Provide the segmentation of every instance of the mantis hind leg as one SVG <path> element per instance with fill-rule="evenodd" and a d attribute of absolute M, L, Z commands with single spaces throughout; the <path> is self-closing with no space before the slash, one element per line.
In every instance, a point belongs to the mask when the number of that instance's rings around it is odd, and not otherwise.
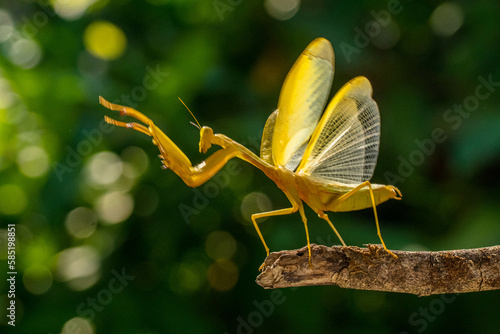
<path fill-rule="evenodd" d="M 394 253 L 387 248 L 383 240 L 380 229 L 378 218 L 375 201 L 371 184 L 369 181 L 365 181 L 347 193 L 337 199 L 337 203 L 340 203 L 350 197 L 363 188 L 367 186 L 369 189 L 372 205 L 374 213 L 375 221 L 376 222 L 377 234 L 385 250 L 386 251 L 392 256 L 396 258 L 398 258 Z"/>
<path fill-rule="evenodd" d="M 346 245 L 339 233 L 335 227 L 330 220 L 327 214 L 323 212 L 320 212 L 319 214 L 318 212 L 318 216 L 323 219 L 326 220 L 339 239 L 344 247 L 346 247 Z"/>

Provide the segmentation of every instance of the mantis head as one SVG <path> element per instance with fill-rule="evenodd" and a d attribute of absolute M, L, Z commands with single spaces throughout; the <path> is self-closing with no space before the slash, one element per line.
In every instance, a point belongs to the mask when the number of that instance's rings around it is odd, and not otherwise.
<path fill-rule="evenodd" d="M 211 146 L 214 135 L 213 131 L 210 127 L 204 126 L 200 129 L 200 136 L 199 149 L 200 153 L 206 153 Z"/>

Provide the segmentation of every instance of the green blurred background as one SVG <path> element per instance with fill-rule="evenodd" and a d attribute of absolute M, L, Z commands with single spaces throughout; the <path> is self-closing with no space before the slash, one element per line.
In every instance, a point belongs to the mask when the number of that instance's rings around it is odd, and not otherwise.
<path fill-rule="evenodd" d="M 176 98 L 181 97 L 201 122 L 258 152 L 261 132 L 268 115 L 275 109 L 284 76 L 306 45 L 320 35 L 331 41 L 337 56 L 333 93 L 354 76 L 363 75 L 370 79 L 382 118 L 381 148 L 373 183 L 395 184 L 403 192 L 404 200 L 385 203 L 378 208 L 382 232 L 389 249 L 440 250 L 500 245 L 499 171 L 500 163 L 500 67 L 497 60 L 500 53 L 500 4 L 494 0 L 477 2 L 403 1 L 252 0 L 46 1 L 10 0 L 2 2 L 0 15 L 0 213 L 2 250 L 7 246 L 7 224 L 16 224 L 17 242 L 16 329 L 20 333 L 432 333 L 455 332 L 497 333 L 500 326 L 498 311 L 500 292 L 471 293 L 455 296 L 418 297 L 401 294 L 347 290 L 336 287 L 314 287 L 268 291 L 253 283 L 266 253 L 249 219 L 251 213 L 289 206 L 285 197 L 264 174 L 242 161 L 235 161 L 221 170 L 215 179 L 195 190 L 188 187 L 173 172 L 161 169 L 157 149 L 148 137 L 126 129 L 104 126 L 103 115 L 119 116 L 98 104 L 98 96 L 139 109 L 153 120 L 196 164 L 206 157 L 196 151 L 200 132 L 189 123 L 193 119 Z M 269 218 L 260 225 L 271 251 L 304 247 L 305 236 L 299 215 Z M 348 245 L 379 243 L 371 210 L 329 214 Z M 328 226 L 307 207 L 312 242 L 330 245 L 339 243 Z M 7 280 L 0 280 L 2 325 L 6 325 Z M 6 252 L 1 251 L 1 272 L 7 272 Z"/>

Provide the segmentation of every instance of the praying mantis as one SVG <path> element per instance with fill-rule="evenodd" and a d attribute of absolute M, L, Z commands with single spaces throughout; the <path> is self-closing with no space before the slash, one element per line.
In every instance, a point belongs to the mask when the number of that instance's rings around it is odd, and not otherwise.
<path fill-rule="evenodd" d="M 135 109 L 111 103 L 100 97 L 100 104 L 109 109 L 134 118 L 145 124 L 121 122 L 105 116 L 105 121 L 110 124 L 135 130 L 150 136 L 159 150 L 163 168 L 172 170 L 190 187 L 198 187 L 215 175 L 229 160 L 235 157 L 246 161 L 259 169 L 279 187 L 290 201 L 291 207 L 252 214 L 251 219 L 268 256 L 269 250 L 257 223 L 260 218 L 291 214 L 299 211 L 305 230 L 309 255 L 309 265 L 311 266 L 311 251 L 309 233 L 303 203 L 307 204 L 321 218 L 327 222 L 344 246 L 347 246 L 325 212 L 353 211 L 373 207 L 378 237 L 387 253 L 397 258 L 386 246 L 381 235 L 376 206 L 390 199 L 402 199 L 401 193 L 395 186 L 370 183 L 378 156 L 380 133 L 380 118 L 377 104 L 372 98 L 372 86 L 366 77 L 356 77 L 343 86 L 324 109 L 332 86 L 334 71 L 334 52 L 331 43 L 323 38 L 317 38 L 303 51 L 287 75 L 280 93 L 277 109 L 269 116 L 264 128 L 260 151 L 260 157 L 242 145 L 222 134 L 215 134 L 210 127 L 198 125 L 200 132 L 199 151 L 205 153 L 213 145 L 222 147 L 198 165 L 193 165 L 186 155 L 147 117 Z"/>

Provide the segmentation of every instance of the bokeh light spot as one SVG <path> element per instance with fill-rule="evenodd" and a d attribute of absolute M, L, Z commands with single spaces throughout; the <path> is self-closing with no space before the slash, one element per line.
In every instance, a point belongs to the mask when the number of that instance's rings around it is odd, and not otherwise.
<path fill-rule="evenodd" d="M 0 109 L 4 109 L 8 108 L 12 106 L 16 100 L 16 94 L 13 93 L 11 89 L 10 84 L 8 80 L 3 78 L 0 78 Z"/>
<path fill-rule="evenodd" d="M 63 326 L 61 334 L 72 334 L 76 333 L 81 334 L 92 334 L 96 333 L 91 322 L 87 319 L 79 317 L 74 317 L 66 322 Z"/>
<path fill-rule="evenodd" d="M 280 20 L 287 20 L 291 18 L 298 12 L 300 5 L 300 0 L 265 0 L 264 6 L 269 15 L 274 18 Z"/>
<path fill-rule="evenodd" d="M 48 291 L 52 284 L 53 279 L 51 271 L 47 267 L 37 264 L 36 264 L 29 267 L 24 271 L 23 276 L 23 283 L 26 289 L 27 290 L 32 293 L 38 295 L 42 294 Z"/>
<path fill-rule="evenodd" d="M 126 48 L 127 41 L 125 35 L 121 29 L 112 23 L 104 21 L 95 21 L 87 27 L 84 33 L 84 43 L 88 52 L 98 58 L 106 60 L 112 60 L 116 59 L 122 55 Z"/>
<path fill-rule="evenodd" d="M 90 6 L 96 2 L 96 0 L 82 0 L 60 1 L 61 0 L 56 1 L 54 0 L 52 1 L 55 12 L 61 17 L 68 20 L 74 20 L 80 18 Z"/>
<path fill-rule="evenodd" d="M 42 55 L 42 51 L 38 44 L 34 41 L 29 39 L 24 38 L 20 38 L 13 42 L 9 44 L 7 48 L 8 49 L 7 53 L 9 58 L 12 63 L 24 69 L 28 69 L 32 68 L 38 64 L 41 59 Z"/>
<path fill-rule="evenodd" d="M 90 184 L 98 186 L 108 185 L 114 182 L 121 176 L 123 169 L 123 164 L 119 156 L 112 152 L 104 151 L 95 154 L 91 157 L 86 167 L 86 174 L 87 180 Z"/>
<path fill-rule="evenodd" d="M 462 9 L 458 4 L 446 2 L 436 8 L 431 15 L 429 22 L 434 33 L 442 37 L 448 37 L 452 35 L 462 26 L 464 19 L 464 13 Z"/>
<path fill-rule="evenodd" d="M 0 186 L 0 212 L 7 215 L 13 215 L 20 214 L 26 207 L 28 203 L 27 196 L 23 189 L 16 185 L 12 184 L 8 184 Z"/>
<path fill-rule="evenodd" d="M 34 178 L 39 177 L 47 173 L 49 166 L 49 158 L 47 154 L 44 149 L 38 146 L 30 146 L 21 150 L 18 154 L 17 159 L 17 163 L 21 173 L 28 177 Z"/>
<path fill-rule="evenodd" d="M 205 249 L 207 254 L 211 259 L 215 260 L 224 259 L 228 259 L 232 257 L 236 251 L 237 245 L 235 240 L 232 235 L 227 232 L 223 231 L 214 231 L 208 235 L 205 244 Z"/>
<path fill-rule="evenodd" d="M 87 238 L 95 232 L 97 225 L 97 217 L 95 213 L 90 209 L 83 207 L 79 207 L 69 212 L 66 217 L 65 224 L 67 230 L 69 234 L 76 238 Z"/>
<path fill-rule="evenodd" d="M 251 215 L 255 213 L 271 211 L 272 209 L 272 205 L 270 200 L 268 196 L 262 193 L 258 192 L 252 192 L 243 198 L 241 206 L 241 213 L 246 222 L 251 222 Z M 264 218 L 260 221 L 262 221 L 266 218 Z"/>
<path fill-rule="evenodd" d="M 0 10 L 0 43 L 6 41 L 11 37 L 14 30 L 13 20 L 8 12 L 4 10 Z"/>
<path fill-rule="evenodd" d="M 78 291 L 84 290 L 91 286 L 97 282 L 100 266 L 100 261 L 99 256 L 95 248 L 88 246 L 80 246 L 66 249 L 58 254 L 57 259 L 57 277 L 61 280 L 67 282 L 71 289 Z"/>
<path fill-rule="evenodd" d="M 209 284 L 214 290 L 221 291 L 227 291 L 233 288 L 238 280 L 239 272 L 237 267 L 232 261 L 228 260 L 218 260 L 211 264 L 207 272 L 207 277 Z"/>
<path fill-rule="evenodd" d="M 132 197 L 127 193 L 117 191 L 113 191 L 105 194 L 101 196 L 97 202 L 97 211 L 100 219 L 105 223 L 114 224 L 119 223 L 127 219 L 131 214 L 133 210 L 134 203 Z"/>

